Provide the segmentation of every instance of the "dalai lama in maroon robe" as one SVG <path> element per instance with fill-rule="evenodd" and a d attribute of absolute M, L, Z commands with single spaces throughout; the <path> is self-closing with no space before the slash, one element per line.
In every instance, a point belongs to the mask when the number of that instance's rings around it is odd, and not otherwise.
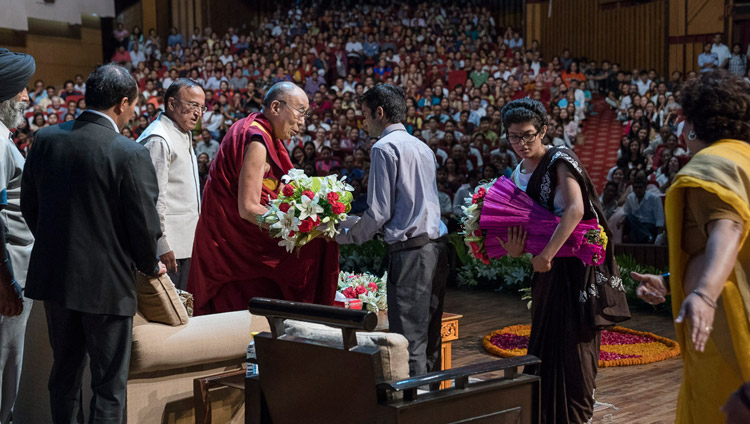
<path fill-rule="evenodd" d="M 338 277 L 338 244 L 320 238 L 313 240 L 297 252 L 289 253 L 278 245 L 279 239 L 271 239 L 267 229 L 258 226 L 258 217 L 265 213 L 269 198 L 276 198 L 282 187 L 281 179 L 293 166 L 282 141 L 290 138 L 305 124 L 304 119 L 309 106 L 307 97 L 303 90 L 288 81 L 272 86 L 265 98 L 262 111 L 234 123 L 223 140 L 217 155 L 211 166 L 204 191 L 202 209 L 196 231 L 188 287 L 188 291 L 194 294 L 195 315 L 200 315 L 245 309 L 251 297 L 265 297 L 329 305 L 333 303 Z"/>

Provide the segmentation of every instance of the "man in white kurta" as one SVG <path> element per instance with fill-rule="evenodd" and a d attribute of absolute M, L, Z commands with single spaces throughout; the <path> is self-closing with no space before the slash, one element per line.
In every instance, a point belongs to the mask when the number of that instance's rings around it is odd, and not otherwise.
<path fill-rule="evenodd" d="M 186 290 L 195 231 L 200 213 L 200 187 L 196 157 L 192 142 L 192 132 L 205 109 L 205 95 L 202 87 L 192 80 L 181 78 L 174 81 L 166 91 L 164 101 L 165 110 L 146 128 L 137 141 L 142 144 L 149 150 L 156 173 L 159 187 L 157 205 L 163 236 L 158 240 L 157 252 L 162 262 L 166 265 L 169 275 L 176 287 L 182 290 Z"/>

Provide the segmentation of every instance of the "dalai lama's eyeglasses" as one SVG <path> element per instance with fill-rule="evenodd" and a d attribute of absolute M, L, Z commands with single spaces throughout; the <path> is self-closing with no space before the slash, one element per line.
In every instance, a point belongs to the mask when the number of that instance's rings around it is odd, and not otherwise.
<path fill-rule="evenodd" d="M 302 118 L 302 119 L 306 120 L 310 118 L 310 114 L 309 111 L 304 110 L 295 108 L 289 105 L 286 101 L 281 100 L 277 100 L 295 112 L 298 120 Z"/>

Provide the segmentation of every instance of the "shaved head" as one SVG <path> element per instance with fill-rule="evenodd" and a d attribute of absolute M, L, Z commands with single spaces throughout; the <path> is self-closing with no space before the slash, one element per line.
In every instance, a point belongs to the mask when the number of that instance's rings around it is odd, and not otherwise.
<path fill-rule="evenodd" d="M 268 91 L 263 102 L 263 107 L 266 108 L 270 107 L 271 103 L 276 100 L 287 101 L 291 96 L 300 95 L 306 96 L 305 92 L 300 87 L 293 83 L 288 81 L 283 82 L 279 82 L 273 85 Z"/>
<path fill-rule="evenodd" d="M 273 127 L 274 137 L 283 140 L 287 140 L 297 134 L 305 125 L 305 119 L 309 110 L 309 102 L 306 93 L 298 86 L 290 82 L 280 82 L 273 85 L 267 93 L 264 99 L 262 113 L 269 121 Z"/>

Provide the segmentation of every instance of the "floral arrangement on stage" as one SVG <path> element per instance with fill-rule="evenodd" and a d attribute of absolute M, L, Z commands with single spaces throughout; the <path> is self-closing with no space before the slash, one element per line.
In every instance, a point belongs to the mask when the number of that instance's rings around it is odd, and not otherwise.
<path fill-rule="evenodd" d="M 507 252 L 501 245 L 498 239 L 506 240 L 509 228 L 521 226 L 527 231 L 526 252 L 537 255 L 543 250 L 561 219 L 537 203 L 511 181 L 503 176 L 494 181 L 479 186 L 467 206 L 463 207 L 464 216 L 462 221 L 465 244 L 472 250 L 472 255 L 484 263 L 489 265 L 489 259 L 505 256 Z M 595 218 L 580 222 L 556 256 L 561 257 L 579 257 L 586 265 L 599 265 L 603 263 L 606 254 L 607 236 Z"/>
<path fill-rule="evenodd" d="M 358 274 L 341 271 L 339 274 L 338 285 L 338 290 L 342 295 L 348 299 L 359 299 L 368 311 L 376 312 L 387 310 L 387 299 L 386 292 L 387 274 L 381 278 L 369 273 Z"/>
<path fill-rule="evenodd" d="M 617 326 L 602 331 L 598 367 L 606 367 L 640 365 L 660 361 L 680 355 L 680 347 L 676 341 L 651 333 L 638 331 L 622 327 Z M 483 340 L 483 346 L 489 353 L 502 357 L 522 356 L 526 354 L 531 330 L 531 325 L 514 325 L 489 333 Z"/>
<path fill-rule="evenodd" d="M 285 247 L 288 252 L 305 245 L 315 238 L 324 235 L 328 237 L 333 237 L 337 234 L 336 225 L 345 220 L 351 208 L 353 187 L 346 183 L 344 176 L 340 179 L 335 176 L 317 177 L 309 177 L 300 169 L 291 169 L 288 174 L 282 177 L 284 185 L 277 199 L 270 199 L 268 212 L 263 215 L 262 220 L 270 225 L 271 237 L 280 238 L 279 245 Z"/>

